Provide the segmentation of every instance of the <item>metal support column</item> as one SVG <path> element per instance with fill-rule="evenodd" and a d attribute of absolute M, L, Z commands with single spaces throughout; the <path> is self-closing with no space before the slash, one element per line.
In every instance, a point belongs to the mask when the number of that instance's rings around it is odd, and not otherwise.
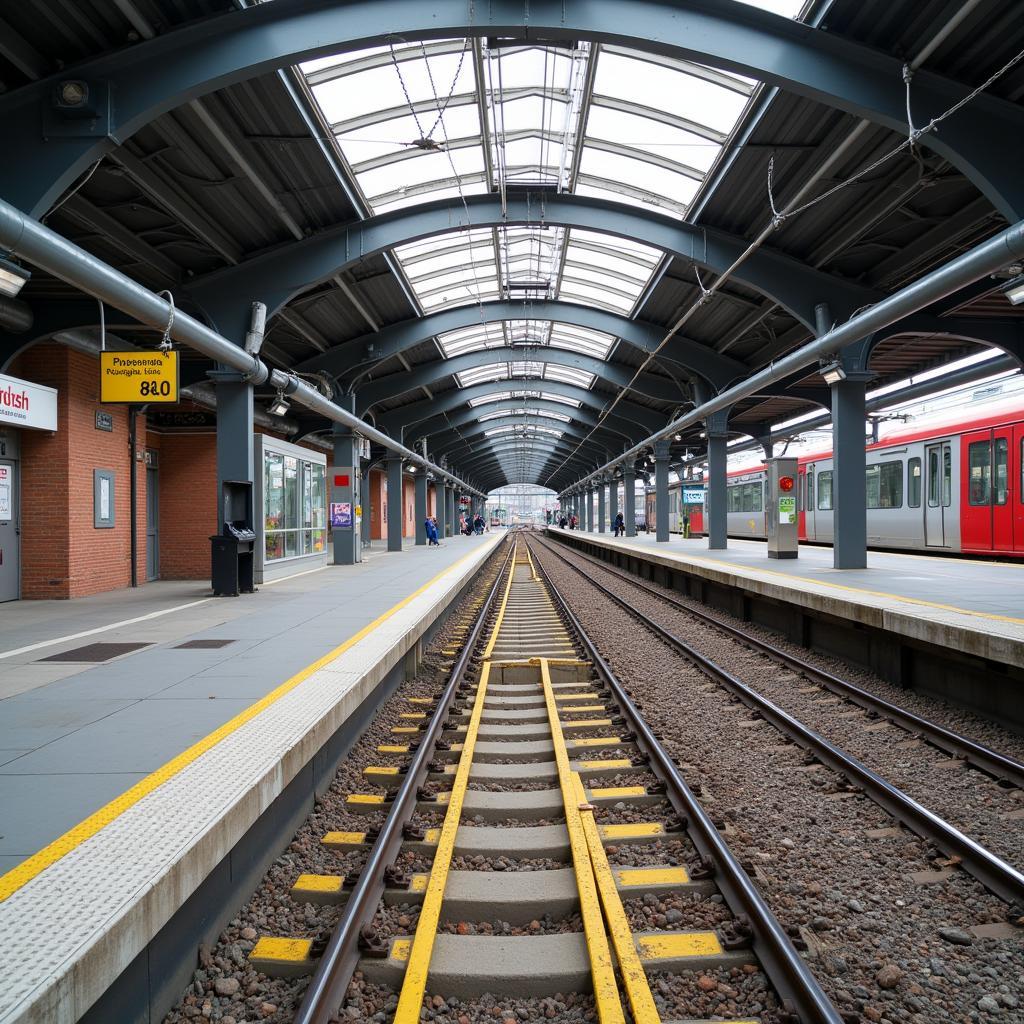
<path fill-rule="evenodd" d="M 594 528 L 594 489 L 592 485 L 587 487 L 585 498 L 586 503 L 585 508 L 585 516 L 586 522 L 585 529 L 589 532 L 593 532 Z"/>
<path fill-rule="evenodd" d="M 624 510 L 626 537 L 636 537 L 635 497 L 635 469 L 632 463 L 627 463 L 623 470 Z"/>
<path fill-rule="evenodd" d="M 597 532 L 602 534 L 606 532 L 606 486 L 604 480 L 598 482 L 598 490 Z"/>
<path fill-rule="evenodd" d="M 727 515 L 727 412 L 720 412 L 711 415 L 705 422 L 708 446 L 707 527 L 709 549 L 726 549 L 728 528 Z"/>
<path fill-rule="evenodd" d="M 450 490 L 450 535 L 454 537 L 458 535 L 459 531 L 458 526 L 459 509 L 458 500 L 458 492 L 453 486 Z"/>
<path fill-rule="evenodd" d="M 426 472 L 420 471 L 415 478 L 415 501 L 414 505 L 415 529 L 415 544 L 419 546 L 426 546 L 426 532 L 425 523 L 427 512 L 427 487 L 428 481 Z"/>
<path fill-rule="evenodd" d="M 403 496 L 402 459 L 400 455 L 389 455 L 386 460 L 387 472 L 387 551 L 393 552 L 402 550 L 403 503 Z"/>
<path fill-rule="evenodd" d="M 668 486 L 670 443 L 667 439 L 655 442 L 654 448 L 655 468 L 656 537 L 656 541 L 661 542 L 669 542 L 669 499 Z"/>
<path fill-rule="evenodd" d="M 613 473 L 609 481 L 609 519 L 610 527 L 614 532 L 614 526 L 619 509 L 618 498 L 618 482 L 616 474 Z"/>
<path fill-rule="evenodd" d="M 361 561 L 362 541 L 356 521 L 355 509 L 360 505 L 360 484 L 359 439 L 348 426 L 336 423 L 332 426 L 334 443 L 332 477 L 329 483 L 331 504 L 342 503 L 342 511 L 347 511 L 347 515 L 332 523 L 333 549 L 333 560 L 335 565 L 351 565 Z M 339 399 L 339 405 L 355 396 L 345 395 Z"/>
<path fill-rule="evenodd" d="M 833 549 L 834 569 L 858 569 L 866 567 L 866 525 L 865 388 L 870 375 L 865 373 L 849 373 L 847 378 L 832 384 L 833 474 L 833 512 L 834 534 Z"/>
<path fill-rule="evenodd" d="M 361 495 L 364 503 L 362 507 L 360 529 L 362 546 L 369 547 L 371 541 L 372 519 L 370 506 L 371 492 L 370 483 L 371 479 L 370 470 L 370 461 L 367 459 L 362 461 L 361 480 Z"/>
<path fill-rule="evenodd" d="M 216 413 L 217 432 L 216 437 L 217 487 L 216 497 L 218 533 L 223 529 L 222 485 L 226 481 L 239 481 L 252 483 L 254 454 L 253 385 L 242 380 L 241 375 L 234 371 L 214 371 L 209 375 L 216 383 L 217 406 Z M 262 510 L 253 509 L 254 524 L 263 521 Z"/>

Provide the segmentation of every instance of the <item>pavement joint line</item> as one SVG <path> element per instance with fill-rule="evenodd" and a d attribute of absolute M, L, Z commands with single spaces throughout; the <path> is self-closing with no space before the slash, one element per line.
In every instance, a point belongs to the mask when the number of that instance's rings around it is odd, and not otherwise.
<path fill-rule="evenodd" d="M 0 875 L 0 904 L 53 864 L 74 850 L 227 737 L 258 716 L 317 672 L 368 636 L 444 577 L 455 572 L 467 561 L 477 556 L 476 549 L 454 562 L 336 647 L 311 663 L 260 699 L 90 815 L 71 829 L 4 874 Z"/>
<path fill-rule="evenodd" d="M 502 600 L 484 653 L 472 716 L 467 728 L 449 801 L 438 839 L 417 927 L 408 952 L 406 971 L 392 1024 L 418 1024 L 446 886 L 469 779 L 491 668 L 488 658 L 493 648 L 503 620 L 514 577 L 518 550 L 517 543 Z"/>

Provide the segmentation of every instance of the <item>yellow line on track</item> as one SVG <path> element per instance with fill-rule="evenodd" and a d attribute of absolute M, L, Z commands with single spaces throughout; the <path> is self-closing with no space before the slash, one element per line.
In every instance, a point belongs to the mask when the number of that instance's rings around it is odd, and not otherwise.
<path fill-rule="evenodd" d="M 472 712 L 465 736 L 445 816 L 440 833 L 415 934 L 408 955 L 406 970 L 393 1024 L 419 1024 L 438 924 L 468 783 L 491 669 L 489 658 L 495 644 L 505 613 L 513 579 L 516 556 L 514 551 L 501 604 L 485 652 Z"/>
<path fill-rule="evenodd" d="M 620 999 L 607 935 L 601 912 L 596 880 L 581 817 L 580 801 L 575 794 L 565 741 L 561 731 L 558 707 L 555 701 L 547 659 L 540 659 L 541 678 L 548 715 L 566 818 L 591 969 L 596 1007 L 601 1024 L 624 1024 L 625 1018 Z"/>
<path fill-rule="evenodd" d="M 270 707 L 318 671 L 335 660 L 416 599 L 442 578 L 476 555 L 474 551 L 450 565 L 338 646 L 306 667 L 250 706 L 105 805 L 61 836 L 0 877 L 0 902 L 4 901 L 45 870 L 99 832 L 145 797 L 175 776 L 205 753 Z"/>

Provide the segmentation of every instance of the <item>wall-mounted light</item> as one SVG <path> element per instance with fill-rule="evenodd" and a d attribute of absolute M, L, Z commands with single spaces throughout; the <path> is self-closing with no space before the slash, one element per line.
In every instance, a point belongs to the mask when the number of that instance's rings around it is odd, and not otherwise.
<path fill-rule="evenodd" d="M 280 391 L 274 400 L 268 408 L 268 413 L 274 416 L 283 417 L 288 411 L 290 407 L 290 403 Z"/>
<path fill-rule="evenodd" d="M 828 364 L 824 364 L 819 367 L 819 373 L 827 384 L 832 385 L 836 384 L 847 379 L 847 375 L 841 364 L 837 361 Z"/>
<path fill-rule="evenodd" d="M 1024 273 L 1010 282 L 1003 288 L 1003 293 L 1012 305 L 1018 305 L 1024 304 Z"/>
<path fill-rule="evenodd" d="M 17 296 L 31 275 L 29 271 L 7 258 L 0 256 L 0 295 L 13 298 Z"/>

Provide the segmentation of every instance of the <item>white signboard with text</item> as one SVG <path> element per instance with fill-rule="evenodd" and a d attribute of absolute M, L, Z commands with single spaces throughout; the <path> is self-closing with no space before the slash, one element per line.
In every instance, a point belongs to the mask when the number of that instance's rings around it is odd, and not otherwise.
<path fill-rule="evenodd" d="M 51 431 L 57 431 L 57 390 L 13 377 L 0 374 L 0 427 L 5 425 Z"/>

